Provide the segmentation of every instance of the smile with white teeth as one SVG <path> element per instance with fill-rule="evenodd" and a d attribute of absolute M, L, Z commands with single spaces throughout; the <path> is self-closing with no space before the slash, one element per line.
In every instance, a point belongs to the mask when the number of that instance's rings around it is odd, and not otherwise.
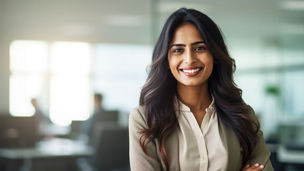
<path fill-rule="evenodd" d="M 201 71 L 201 68 L 197 68 L 195 69 L 181 69 L 181 71 L 188 73 L 194 73 L 199 71 L 200 69 Z"/>

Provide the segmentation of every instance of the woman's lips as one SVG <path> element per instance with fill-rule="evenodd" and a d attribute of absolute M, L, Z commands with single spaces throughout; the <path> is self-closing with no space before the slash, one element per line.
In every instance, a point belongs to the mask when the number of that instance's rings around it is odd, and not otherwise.
<path fill-rule="evenodd" d="M 198 73 L 199 75 L 199 73 L 202 69 L 202 67 L 184 67 L 186 68 L 181 68 L 179 69 L 183 74 L 187 76 L 192 77 L 196 76 Z"/>

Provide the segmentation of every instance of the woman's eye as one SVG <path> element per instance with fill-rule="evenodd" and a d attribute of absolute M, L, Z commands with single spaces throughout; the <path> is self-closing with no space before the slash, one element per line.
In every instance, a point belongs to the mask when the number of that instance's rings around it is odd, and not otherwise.
<path fill-rule="evenodd" d="M 202 46 L 199 46 L 197 47 L 193 50 L 198 51 L 200 51 L 198 52 L 206 50 L 206 47 Z"/>
<path fill-rule="evenodd" d="M 175 53 L 180 53 L 184 50 L 182 49 L 173 49 L 172 52 Z"/>

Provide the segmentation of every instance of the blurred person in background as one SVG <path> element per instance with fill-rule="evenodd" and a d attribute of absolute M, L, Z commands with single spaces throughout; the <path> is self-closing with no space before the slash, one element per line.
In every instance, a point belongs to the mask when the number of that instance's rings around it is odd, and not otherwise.
<path fill-rule="evenodd" d="M 95 93 L 94 96 L 94 110 L 92 114 L 88 120 L 84 121 L 81 125 L 81 138 L 86 141 L 86 142 L 91 143 L 92 136 L 94 135 L 94 128 L 96 124 L 101 123 L 107 122 L 106 114 L 107 116 L 106 109 L 105 111 L 102 104 L 103 102 L 103 95 L 99 93 Z"/>
<path fill-rule="evenodd" d="M 35 112 L 33 116 L 35 118 L 38 128 L 38 129 L 40 136 L 41 139 L 45 138 L 50 139 L 54 138 L 54 136 L 52 132 L 50 132 L 49 128 L 50 128 L 49 126 L 53 125 L 52 121 L 49 118 L 42 110 L 39 106 L 38 100 L 36 98 L 32 98 L 31 101 L 31 103 L 34 108 Z"/>
<path fill-rule="evenodd" d="M 97 111 L 97 113 L 102 111 L 103 110 L 102 103 L 103 98 L 102 94 L 98 93 L 95 93 L 94 96 L 94 113 L 96 113 Z"/>
<path fill-rule="evenodd" d="M 103 116 L 105 113 L 105 111 L 102 105 L 103 99 L 103 98 L 102 94 L 99 93 L 95 93 L 94 96 L 94 111 L 90 118 L 89 117 L 88 133 L 89 137 L 91 137 L 93 133 L 94 125 L 99 121 L 99 117 Z"/>
<path fill-rule="evenodd" d="M 36 117 L 40 125 L 47 125 L 52 124 L 52 123 L 48 116 L 44 114 L 38 104 L 38 102 L 36 98 L 32 98 L 31 101 L 32 106 L 34 107 L 35 113 L 34 112 L 34 117 Z"/>
<path fill-rule="evenodd" d="M 97 121 L 97 117 L 100 115 L 103 115 L 103 110 L 104 112 L 102 105 L 102 101 L 103 97 L 102 94 L 98 93 L 95 93 L 94 96 L 94 100 L 93 98 L 94 104 L 94 110 L 91 116 L 85 121 L 81 124 L 81 137 L 86 136 L 85 141 L 88 141 L 89 139 L 92 135 L 94 125 Z"/>
<path fill-rule="evenodd" d="M 132 171 L 153 170 L 196 170 L 205 171 L 209 170 L 234 171 L 273 171 L 272 165 L 269 159 L 270 153 L 266 145 L 257 119 L 252 108 L 243 101 L 241 91 L 233 81 L 233 73 L 235 69 L 234 59 L 230 57 L 219 28 L 208 16 L 194 9 L 181 8 L 172 14 L 166 22 L 154 49 L 150 71 L 146 82 L 141 92 L 140 99 L 140 106 L 131 111 L 129 120 L 130 162 Z"/>
<path fill-rule="evenodd" d="M 99 93 L 95 93 L 94 96 L 94 112 L 91 117 L 94 123 L 95 122 L 109 123 L 113 123 L 117 124 L 118 120 L 118 115 L 119 111 L 117 110 L 105 110 L 102 104 L 103 104 L 103 95 Z"/>

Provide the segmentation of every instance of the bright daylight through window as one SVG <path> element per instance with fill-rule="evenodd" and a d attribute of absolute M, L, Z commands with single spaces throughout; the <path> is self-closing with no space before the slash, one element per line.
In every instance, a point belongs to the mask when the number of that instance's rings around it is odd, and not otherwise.
<path fill-rule="evenodd" d="M 30 116 L 34 114 L 34 109 L 30 102 L 32 98 L 37 98 L 45 113 L 49 114 L 50 118 L 55 124 L 62 125 L 67 125 L 73 120 L 84 120 L 88 118 L 90 113 L 90 84 L 91 48 L 88 43 L 76 42 L 58 42 L 50 43 L 42 41 L 27 41 L 17 40 L 12 42 L 10 48 L 10 67 L 11 71 L 10 80 L 10 113 L 15 116 Z"/>

